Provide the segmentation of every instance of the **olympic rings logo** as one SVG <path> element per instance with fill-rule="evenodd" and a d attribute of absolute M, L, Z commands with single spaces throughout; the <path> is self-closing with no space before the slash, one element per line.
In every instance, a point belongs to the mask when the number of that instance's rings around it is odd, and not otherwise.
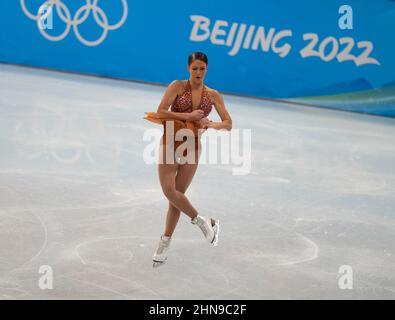
<path fill-rule="evenodd" d="M 114 24 L 109 24 L 108 18 L 104 11 L 98 5 L 98 0 L 85 0 L 86 4 L 82 6 L 78 9 L 72 18 L 70 11 L 64 3 L 60 0 L 46 0 L 39 9 L 37 14 L 34 14 L 28 11 L 26 7 L 25 0 L 20 0 L 21 7 L 27 17 L 37 22 L 37 25 L 40 32 L 47 40 L 54 41 L 61 41 L 68 35 L 72 27 L 77 39 L 83 44 L 87 46 L 96 46 L 104 41 L 109 31 L 115 30 L 121 27 L 126 21 L 128 14 L 128 7 L 127 0 L 122 0 L 123 9 L 123 13 L 120 21 Z M 42 26 L 42 8 L 49 8 L 51 11 L 54 6 L 56 7 L 56 11 L 59 17 L 66 25 L 65 30 L 59 35 L 55 36 L 48 34 L 46 30 Z M 103 29 L 102 33 L 98 39 L 91 41 L 82 37 L 79 31 L 78 27 L 87 20 L 91 12 L 93 12 L 93 16 L 96 23 Z"/>

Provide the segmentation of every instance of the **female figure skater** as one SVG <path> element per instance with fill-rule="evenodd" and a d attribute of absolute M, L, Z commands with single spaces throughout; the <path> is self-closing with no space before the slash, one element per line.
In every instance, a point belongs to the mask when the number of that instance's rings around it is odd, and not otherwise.
<path fill-rule="evenodd" d="M 184 194 L 191 182 L 197 169 L 201 151 L 200 134 L 207 128 L 232 130 L 232 120 L 225 107 L 223 98 L 218 91 L 204 86 L 204 80 L 208 65 L 208 58 L 203 52 L 194 52 L 188 58 L 188 69 L 190 76 L 188 80 L 175 80 L 167 87 L 156 113 L 148 112 L 145 119 L 165 125 L 165 131 L 161 139 L 160 148 L 160 159 L 158 168 L 160 183 L 165 196 L 169 201 L 169 205 L 164 232 L 160 239 L 159 244 L 153 256 L 154 267 L 163 264 L 166 260 L 172 236 L 182 211 L 190 217 L 192 223 L 200 228 L 208 242 L 214 246 L 218 244 L 219 221 L 201 216 Z M 171 142 L 166 140 L 166 124 L 169 120 L 175 125 L 174 136 L 178 128 L 192 128 L 194 133 L 195 162 L 181 164 L 176 162 L 166 163 L 166 144 Z M 222 121 L 218 122 L 210 121 L 207 117 L 212 109 L 213 104 Z M 171 148 L 172 156 L 176 156 Z M 201 129 L 198 134 L 196 129 Z"/>

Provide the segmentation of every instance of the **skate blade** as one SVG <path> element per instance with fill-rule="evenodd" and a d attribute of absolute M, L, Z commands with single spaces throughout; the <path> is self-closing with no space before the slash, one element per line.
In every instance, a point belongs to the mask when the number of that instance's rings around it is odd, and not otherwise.
<path fill-rule="evenodd" d="M 153 268 L 157 268 L 164 265 L 166 262 L 167 261 L 160 262 L 162 261 L 153 261 Z"/>
<path fill-rule="evenodd" d="M 218 239 L 219 233 L 219 220 L 216 220 L 215 223 L 214 228 L 216 228 L 216 229 L 215 233 L 214 238 L 211 244 L 213 245 L 211 246 L 216 246 L 218 245 L 219 237 Z"/>

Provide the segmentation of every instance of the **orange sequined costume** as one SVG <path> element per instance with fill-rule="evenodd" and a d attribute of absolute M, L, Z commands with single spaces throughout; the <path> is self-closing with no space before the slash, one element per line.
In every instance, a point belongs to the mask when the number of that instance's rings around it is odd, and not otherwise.
<path fill-rule="evenodd" d="M 195 109 L 193 109 L 192 100 L 192 89 L 189 80 L 188 80 L 184 90 L 181 95 L 177 95 L 172 105 L 170 110 L 173 112 L 177 112 L 190 113 L 195 110 L 200 109 L 204 111 L 204 117 L 207 117 L 211 111 L 213 103 L 209 94 L 204 85 L 203 86 L 200 102 L 199 106 Z M 163 135 L 164 143 L 166 143 L 166 121 L 174 121 L 174 137 L 178 130 L 187 128 L 192 130 L 196 139 L 199 138 L 198 134 L 198 130 L 203 128 L 195 121 L 183 120 L 177 120 L 169 118 L 164 117 L 160 117 L 156 112 L 146 112 L 144 119 L 160 124 L 164 125 L 164 133 Z M 174 145 L 175 149 L 184 141 L 174 141 Z M 197 142 L 195 139 L 195 147 L 197 146 Z"/>

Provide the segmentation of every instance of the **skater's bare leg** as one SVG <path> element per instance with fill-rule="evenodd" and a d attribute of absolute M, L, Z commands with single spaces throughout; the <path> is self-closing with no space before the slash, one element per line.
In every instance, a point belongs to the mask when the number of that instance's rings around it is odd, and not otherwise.
<path fill-rule="evenodd" d="M 178 164 L 159 164 L 159 177 L 161 186 L 164 194 L 169 201 L 178 209 L 188 215 L 191 219 L 197 216 L 198 214 L 197 210 L 193 207 L 187 197 L 181 192 L 176 189 L 175 180 L 176 171 Z"/>
<path fill-rule="evenodd" d="M 198 164 L 183 164 L 178 166 L 178 169 L 175 180 L 176 190 L 184 194 L 191 182 L 194 176 L 198 166 Z M 181 211 L 170 202 L 169 203 L 169 208 L 167 213 L 165 230 L 164 233 L 165 236 L 172 236 L 179 219 Z"/>
<path fill-rule="evenodd" d="M 165 196 L 174 207 L 188 215 L 191 219 L 195 218 L 198 214 L 197 210 L 193 207 L 186 196 L 181 192 L 177 190 L 176 185 L 175 178 L 179 164 L 176 161 L 174 164 L 166 163 L 166 149 L 163 143 L 163 138 L 162 136 L 161 144 L 160 155 L 162 158 L 158 166 L 159 176 L 160 183 Z M 195 160 L 194 164 L 197 164 L 200 157 L 201 153 L 201 149 L 199 149 L 200 152 L 195 152 Z M 200 146 L 201 146 L 200 140 L 199 142 Z"/>

